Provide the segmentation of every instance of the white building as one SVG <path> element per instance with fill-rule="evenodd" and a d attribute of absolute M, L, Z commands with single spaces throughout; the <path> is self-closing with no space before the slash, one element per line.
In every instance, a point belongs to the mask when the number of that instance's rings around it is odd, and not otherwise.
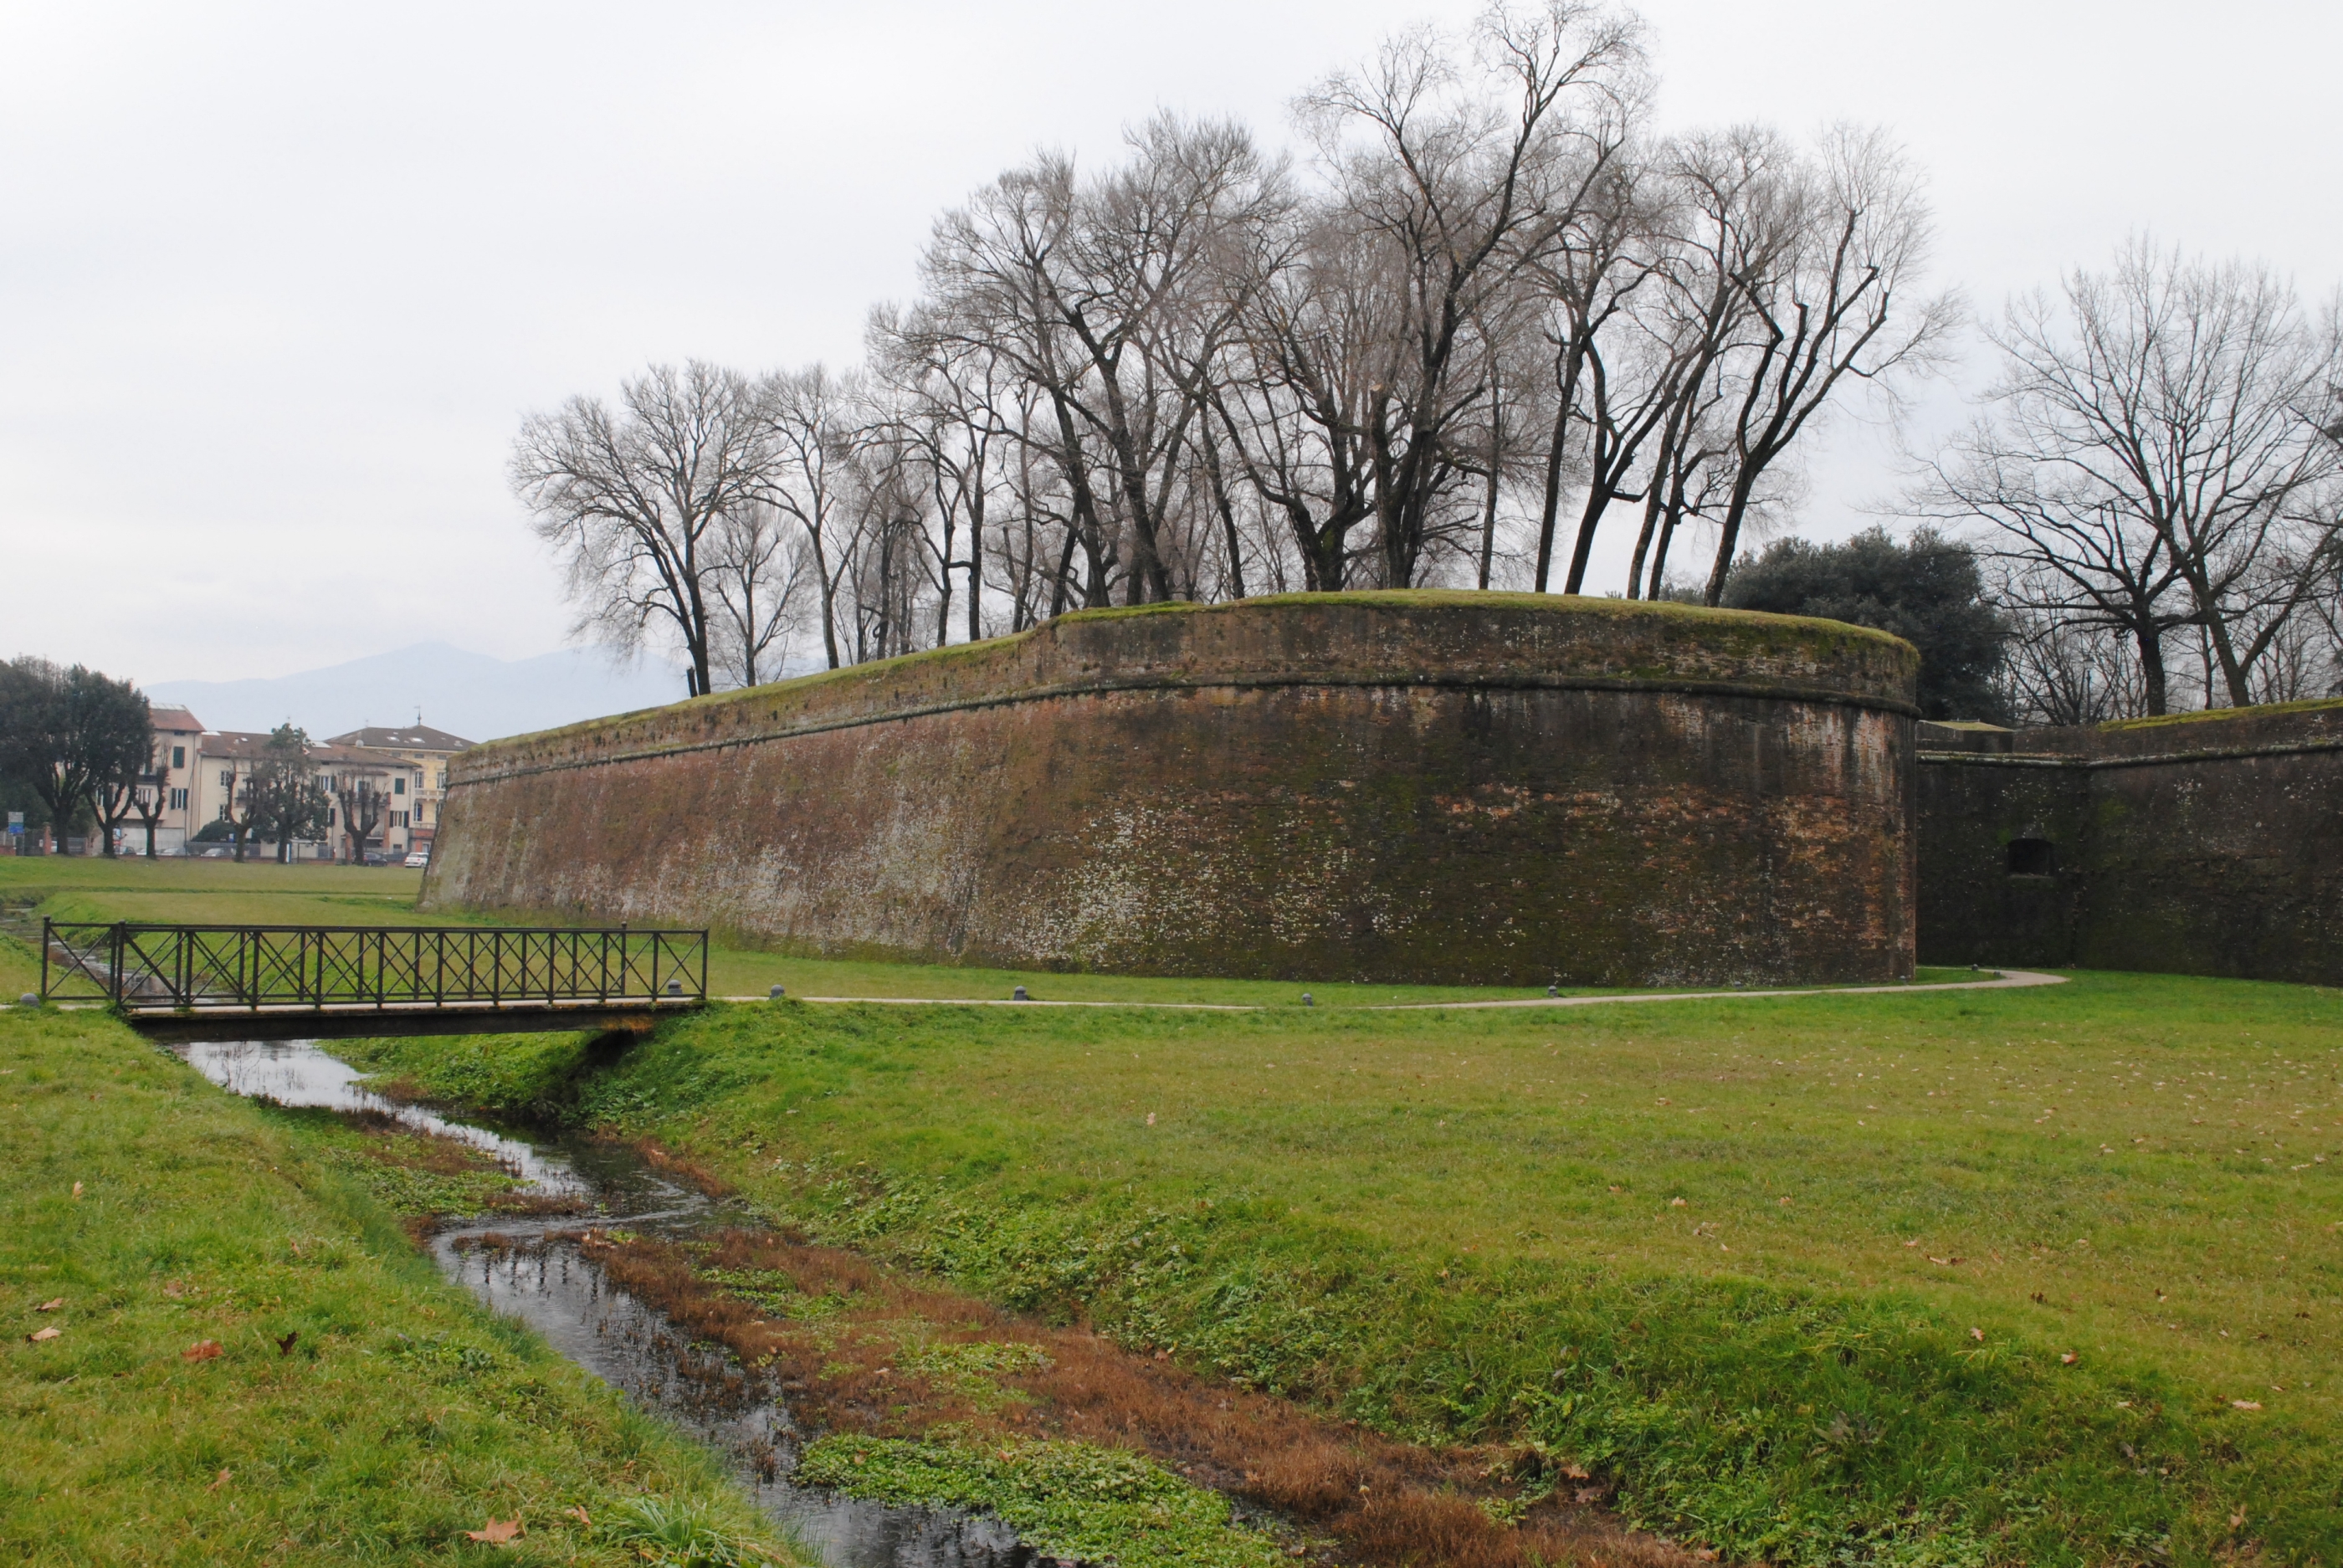
<path fill-rule="evenodd" d="M 395 754 L 367 749 L 313 743 L 306 753 L 314 776 L 333 801 L 323 838 L 296 841 L 291 858 L 307 860 L 347 860 L 354 854 L 346 811 L 362 791 L 383 802 L 367 842 L 367 852 L 402 859 L 411 848 L 415 805 L 422 797 L 424 767 Z M 255 732 L 218 732 L 200 735 L 191 804 L 196 824 L 188 836 L 193 854 L 229 846 L 227 840 L 195 846 L 194 838 L 206 822 L 229 820 L 253 772 L 267 754 L 270 736 Z M 265 857 L 276 858 L 276 845 L 269 839 Z M 253 859 L 253 843 L 247 841 L 246 859 Z"/>

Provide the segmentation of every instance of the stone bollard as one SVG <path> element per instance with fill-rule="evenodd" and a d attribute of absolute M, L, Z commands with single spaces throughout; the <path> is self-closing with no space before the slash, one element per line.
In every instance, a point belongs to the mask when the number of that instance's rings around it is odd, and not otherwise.
<path fill-rule="evenodd" d="M 786 993 L 785 985 L 776 984 L 770 988 L 769 999 L 777 1001 L 784 999 Z"/>
<path fill-rule="evenodd" d="M 1014 987 L 1012 1000 L 1024 1001 L 1031 1000 L 1026 987 L 1021 985 Z"/>
<path fill-rule="evenodd" d="M 1302 1004 L 1305 1007 L 1314 1007 L 1314 999 L 1311 993 L 1305 992 L 1302 995 Z"/>

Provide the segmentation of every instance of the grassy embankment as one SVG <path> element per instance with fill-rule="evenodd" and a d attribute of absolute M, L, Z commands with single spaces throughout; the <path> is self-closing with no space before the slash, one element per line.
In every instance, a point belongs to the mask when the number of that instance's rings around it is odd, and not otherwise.
<path fill-rule="evenodd" d="M 614 1068 L 584 1074 L 569 1038 L 388 1041 L 369 1060 L 436 1096 L 663 1139 L 814 1234 L 906 1261 L 1026 1311 L 1089 1318 L 1123 1340 L 1424 1442 L 1525 1441 L 1614 1480 L 1628 1514 L 1729 1552 L 1789 1562 L 2215 1562 L 2258 1543 L 2277 1562 L 2343 1562 L 2338 1388 L 2338 997 L 2314 989 L 2097 974 L 2053 990 L 1690 1003 L 1547 1012 L 1220 1014 L 742 1007 L 681 1022 Z M 968 981 L 968 971 L 870 969 L 876 995 Z M 794 991 L 817 989 L 794 961 L 762 958 Z"/>
<path fill-rule="evenodd" d="M 910 1262 L 1028 1312 L 1087 1316 L 1127 1342 L 1423 1442 L 1530 1442 L 1614 1480 L 1629 1516 L 1729 1553 L 1787 1562 L 2211 1562 L 2258 1542 L 2278 1562 L 2343 1561 L 2343 1333 L 2341 996 L 2314 988 L 2089 974 L 2056 989 L 1473 1013 L 1033 1011 L 745 1005 L 680 1021 L 613 1068 L 582 1077 L 569 1040 L 387 1041 L 369 1059 L 430 1093 L 661 1138 L 814 1235 Z"/>
<path fill-rule="evenodd" d="M 0 1012 L 0 1303 L 8 1322 L 0 1358 L 0 1554 L 16 1562 L 113 1563 L 509 1562 L 641 1563 L 625 1516 L 646 1503 L 748 1541 L 775 1541 L 709 1458 L 441 1280 L 369 1188 L 405 1207 L 478 1206 L 503 1184 L 441 1150 L 368 1139 L 328 1118 L 286 1114 L 230 1097 L 106 1017 L 5 1008 Z M 0 937 L 0 983 L 12 997 L 33 982 L 29 952 Z M 471 1542 L 517 1519 L 525 1533 L 505 1547 Z"/>

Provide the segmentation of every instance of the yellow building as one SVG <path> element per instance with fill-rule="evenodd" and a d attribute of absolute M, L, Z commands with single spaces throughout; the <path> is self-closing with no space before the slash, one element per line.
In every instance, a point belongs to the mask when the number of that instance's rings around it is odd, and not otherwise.
<path fill-rule="evenodd" d="M 471 748 L 473 742 L 418 723 L 405 727 L 368 727 L 331 738 L 327 744 L 387 754 L 416 766 L 420 780 L 417 798 L 411 808 L 393 813 L 406 831 L 404 840 L 410 849 L 427 853 L 434 838 L 447 786 L 448 760 L 458 752 Z"/>
<path fill-rule="evenodd" d="M 342 819 L 346 795 L 361 786 L 386 803 L 381 814 L 370 826 L 367 853 L 397 861 L 415 849 L 411 816 L 430 770 L 400 756 L 372 749 L 312 743 L 305 754 L 317 783 L 333 799 L 322 838 L 297 841 L 287 852 L 293 859 L 344 859 L 354 852 L 348 824 Z M 200 823 L 225 819 L 255 769 L 269 756 L 270 735 L 256 732 L 212 732 L 202 736 L 194 784 L 193 809 Z M 225 843 L 189 844 L 190 854 L 215 856 L 228 849 Z M 266 841 L 266 857 L 276 855 L 275 842 Z"/>
<path fill-rule="evenodd" d="M 157 854 L 179 855 L 206 819 L 197 814 L 195 799 L 205 729 L 193 714 L 183 708 L 150 705 L 150 719 L 155 732 L 154 788 L 163 794 L 163 811 L 154 832 Z M 125 822 L 125 854 L 143 854 L 146 847 L 144 825 L 136 816 Z"/>

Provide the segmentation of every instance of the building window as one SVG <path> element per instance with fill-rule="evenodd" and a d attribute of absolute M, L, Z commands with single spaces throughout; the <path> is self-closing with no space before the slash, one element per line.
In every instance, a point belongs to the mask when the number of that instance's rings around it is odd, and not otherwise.
<path fill-rule="evenodd" d="M 186 749 L 182 746 L 173 746 L 171 749 L 171 767 L 175 769 L 184 769 L 186 765 Z"/>
<path fill-rule="evenodd" d="M 236 776 L 232 768 L 221 771 L 219 780 L 221 787 L 225 789 L 233 789 Z"/>
<path fill-rule="evenodd" d="M 189 791 L 184 788 L 173 788 L 168 790 L 168 809 L 182 811 L 187 809 Z"/>
<path fill-rule="evenodd" d="M 406 828 L 409 826 L 409 812 L 403 810 L 394 810 L 389 813 L 390 819 L 389 826 L 393 828 Z"/>
<path fill-rule="evenodd" d="M 393 794 L 397 795 L 406 795 L 407 779 L 403 776 L 398 776 L 393 779 Z"/>
<path fill-rule="evenodd" d="M 2036 838 L 2021 838 L 2010 840 L 2007 846 L 2007 873 L 2013 877 L 2050 878 L 2056 874 L 2056 848 L 2051 840 Z"/>

